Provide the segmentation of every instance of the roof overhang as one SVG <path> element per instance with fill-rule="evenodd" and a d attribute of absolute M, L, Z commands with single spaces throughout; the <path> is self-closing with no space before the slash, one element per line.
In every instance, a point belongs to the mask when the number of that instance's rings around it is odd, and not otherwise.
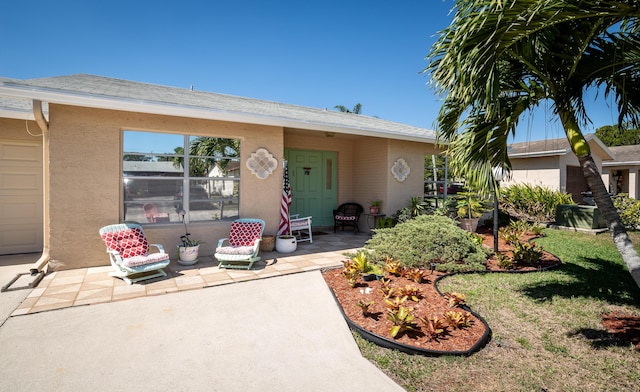
<path fill-rule="evenodd" d="M 541 151 L 534 152 L 516 153 L 512 153 L 508 154 L 509 158 L 533 158 L 542 157 L 559 156 L 568 154 L 571 151 L 566 149 L 559 150 L 555 150 Z"/>
<path fill-rule="evenodd" d="M 603 166 L 611 167 L 624 166 L 640 166 L 640 161 L 610 161 L 608 162 L 603 162 Z"/>
<path fill-rule="evenodd" d="M 298 120 L 289 118 L 237 111 L 225 110 L 163 102 L 98 95 L 74 91 L 24 85 L 5 81 L 4 83 L 0 83 L 0 96 L 6 96 L 21 99 L 35 99 L 50 103 L 91 108 L 183 117 L 273 126 L 287 128 L 295 128 L 313 131 L 321 131 L 419 142 L 424 143 L 436 143 L 436 137 L 430 137 L 394 132 L 386 132 L 376 129 L 364 127 L 351 127 L 328 122 Z"/>

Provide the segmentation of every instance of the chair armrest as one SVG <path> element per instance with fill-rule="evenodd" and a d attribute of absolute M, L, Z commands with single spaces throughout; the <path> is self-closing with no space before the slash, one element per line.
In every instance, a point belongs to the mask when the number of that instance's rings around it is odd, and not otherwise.
<path fill-rule="evenodd" d="M 219 239 L 217 246 L 218 248 L 223 246 L 224 241 L 229 239 L 227 238 L 221 238 L 223 239 Z"/>
<path fill-rule="evenodd" d="M 149 247 L 153 247 L 157 248 L 159 253 L 165 253 L 165 251 L 163 247 L 163 245 L 159 244 L 149 244 Z"/>

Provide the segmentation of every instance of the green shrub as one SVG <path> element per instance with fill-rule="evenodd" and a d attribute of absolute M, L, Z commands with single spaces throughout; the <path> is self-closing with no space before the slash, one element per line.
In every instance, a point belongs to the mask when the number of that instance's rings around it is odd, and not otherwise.
<path fill-rule="evenodd" d="M 535 222 L 550 222 L 555 220 L 556 209 L 559 204 L 575 204 L 570 194 L 565 193 L 542 186 L 534 186 L 527 184 L 516 184 L 500 189 L 500 209 L 505 211 L 515 218 Z"/>
<path fill-rule="evenodd" d="M 476 244 L 466 231 L 458 227 L 456 222 L 449 218 L 435 215 L 422 215 L 415 218 L 399 224 L 392 228 L 375 230 L 375 235 L 366 243 L 366 248 L 372 251 L 373 256 L 380 260 L 388 257 L 399 261 L 404 265 L 411 268 L 429 268 L 432 261 L 436 264 L 436 269 L 440 271 L 476 271 L 485 269 L 485 263 L 489 253 L 489 249 L 481 245 Z"/>
<path fill-rule="evenodd" d="M 622 193 L 612 197 L 614 206 L 618 212 L 622 223 L 628 230 L 637 230 L 640 226 L 640 201 L 634 199 L 629 197 L 628 194 Z"/>

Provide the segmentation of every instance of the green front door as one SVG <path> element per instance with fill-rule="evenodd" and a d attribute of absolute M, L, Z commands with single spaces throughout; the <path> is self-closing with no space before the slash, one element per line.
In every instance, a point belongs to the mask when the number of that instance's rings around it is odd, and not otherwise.
<path fill-rule="evenodd" d="M 285 149 L 285 156 L 288 162 L 289 174 L 292 193 L 292 203 L 290 209 L 290 214 L 298 214 L 302 217 L 313 216 L 313 226 L 333 226 L 332 210 L 336 207 L 337 195 L 337 153 L 328 151 L 318 151 Z"/>

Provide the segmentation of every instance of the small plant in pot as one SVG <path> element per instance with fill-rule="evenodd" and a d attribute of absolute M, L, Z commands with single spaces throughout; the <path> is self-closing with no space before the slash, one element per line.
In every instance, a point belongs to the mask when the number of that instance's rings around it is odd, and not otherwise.
<path fill-rule="evenodd" d="M 486 210 L 484 202 L 480 199 L 476 193 L 472 192 L 460 192 L 456 195 L 459 197 L 456 202 L 457 215 L 459 219 L 461 228 L 471 232 L 475 232 L 478 224 L 479 219 Z"/>
<path fill-rule="evenodd" d="M 378 200 L 370 200 L 369 203 L 369 209 L 371 214 L 379 214 L 381 205 L 382 205 L 382 201 Z"/>
<path fill-rule="evenodd" d="M 178 263 L 182 265 L 192 265 L 198 263 L 199 247 L 204 241 L 191 239 L 184 216 L 186 211 L 182 210 L 179 213 L 181 216 L 185 229 L 185 234 L 179 238 L 181 242 L 178 246 L 179 259 Z"/>

